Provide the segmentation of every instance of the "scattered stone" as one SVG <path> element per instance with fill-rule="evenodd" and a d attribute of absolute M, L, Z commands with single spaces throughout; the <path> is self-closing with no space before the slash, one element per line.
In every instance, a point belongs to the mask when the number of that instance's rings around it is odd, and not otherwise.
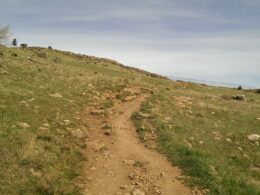
<path fill-rule="evenodd" d="M 68 125 L 72 122 L 69 120 L 63 120 L 63 121 L 65 125 Z"/>
<path fill-rule="evenodd" d="M 29 107 L 29 104 L 25 101 L 20 101 L 20 103 L 22 106 Z"/>
<path fill-rule="evenodd" d="M 136 98 L 136 96 L 126 96 L 128 97 L 124 98 L 124 101 L 130 101 Z"/>
<path fill-rule="evenodd" d="M 258 167 L 252 167 L 251 166 L 250 171 L 256 172 L 260 172 L 260 168 Z"/>
<path fill-rule="evenodd" d="M 242 101 L 245 100 L 245 96 L 243 95 L 236 95 L 232 97 L 234 100 Z"/>
<path fill-rule="evenodd" d="M 230 143 L 233 141 L 229 138 L 226 138 L 226 141 Z"/>
<path fill-rule="evenodd" d="M 95 109 L 97 110 L 92 110 L 91 113 L 93 115 L 104 115 L 105 113 L 105 111 L 101 109 Z"/>
<path fill-rule="evenodd" d="M 237 148 L 241 151 L 242 151 L 244 150 L 240 147 Z"/>
<path fill-rule="evenodd" d="M 251 134 L 247 136 L 248 140 L 251 141 L 256 141 L 260 140 L 260 135 L 256 134 Z"/>
<path fill-rule="evenodd" d="M 127 185 L 124 185 L 120 186 L 120 189 L 127 189 L 128 186 Z"/>
<path fill-rule="evenodd" d="M 102 129 L 111 129 L 112 128 L 110 124 L 104 124 L 99 127 Z"/>
<path fill-rule="evenodd" d="M 138 189 L 135 189 L 132 193 L 132 195 L 145 195 L 145 193 Z"/>
<path fill-rule="evenodd" d="M 76 138 L 81 139 L 86 137 L 86 135 L 79 129 L 74 129 L 76 130 L 71 131 L 72 136 L 74 136 Z"/>
<path fill-rule="evenodd" d="M 111 134 L 111 130 L 107 129 L 104 133 L 105 135 L 110 136 Z"/>
<path fill-rule="evenodd" d="M 94 146 L 94 151 L 97 152 L 105 148 L 105 144 L 103 143 L 95 143 Z"/>
<path fill-rule="evenodd" d="M 135 163 L 135 161 L 130 159 L 128 160 L 124 160 L 123 163 L 127 165 L 134 165 Z"/>
<path fill-rule="evenodd" d="M 139 112 L 139 115 L 144 118 L 150 118 L 151 116 L 151 114 Z"/>
<path fill-rule="evenodd" d="M 32 102 L 36 100 L 35 98 L 32 98 L 28 100 L 28 102 Z"/>
<path fill-rule="evenodd" d="M 49 128 L 45 127 L 40 127 L 39 126 L 38 131 L 42 131 L 45 132 L 49 131 Z"/>
<path fill-rule="evenodd" d="M 30 125 L 29 124 L 24 122 L 20 122 L 19 124 L 18 122 L 18 126 L 25 129 L 26 128 L 30 128 Z"/>
<path fill-rule="evenodd" d="M 62 98 L 63 96 L 61 94 L 57 93 L 53 94 L 49 94 L 50 97 L 58 98 Z"/>
<path fill-rule="evenodd" d="M 250 157 L 246 154 L 244 154 L 243 157 L 248 158 L 246 159 L 250 160 Z"/>
<path fill-rule="evenodd" d="M 128 177 L 130 180 L 134 180 L 134 175 L 135 174 L 131 173 L 128 175 Z"/>
<path fill-rule="evenodd" d="M 34 177 L 40 178 L 42 175 L 42 173 L 34 170 L 32 167 L 29 171 Z"/>

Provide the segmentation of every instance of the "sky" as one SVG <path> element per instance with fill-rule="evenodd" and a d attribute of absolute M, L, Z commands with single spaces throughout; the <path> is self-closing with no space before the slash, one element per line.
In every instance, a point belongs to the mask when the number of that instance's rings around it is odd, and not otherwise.
<path fill-rule="evenodd" d="M 238 84 L 260 88 L 260 0 L 73 0 L 0 0 L 0 25 L 10 25 L 13 36 L 17 38 L 18 42 L 36 46 L 52 46 L 53 48 L 113 59 L 126 65 L 133 66 L 164 75 Z"/>

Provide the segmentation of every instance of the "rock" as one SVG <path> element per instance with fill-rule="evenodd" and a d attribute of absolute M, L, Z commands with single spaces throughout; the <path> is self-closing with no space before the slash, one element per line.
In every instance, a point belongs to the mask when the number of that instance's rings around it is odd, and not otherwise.
<path fill-rule="evenodd" d="M 34 177 L 36 177 L 40 178 L 42 175 L 42 173 L 34 170 L 32 167 L 29 171 Z"/>
<path fill-rule="evenodd" d="M 135 161 L 130 159 L 126 160 L 124 160 L 123 163 L 127 165 L 134 165 L 135 163 Z"/>
<path fill-rule="evenodd" d="M 136 98 L 136 96 L 126 96 L 128 97 L 124 98 L 124 101 L 130 101 Z"/>
<path fill-rule="evenodd" d="M 111 134 L 111 130 L 107 129 L 104 133 L 105 135 L 110 136 Z"/>
<path fill-rule="evenodd" d="M 69 120 L 63 120 L 63 121 L 65 125 L 68 125 L 72 122 Z"/>
<path fill-rule="evenodd" d="M 199 141 L 199 144 L 202 145 L 204 144 L 204 141 Z"/>
<path fill-rule="evenodd" d="M 99 127 L 102 129 L 111 129 L 112 128 L 110 124 L 104 124 Z"/>
<path fill-rule="evenodd" d="M 97 152 L 105 148 L 105 144 L 103 143 L 95 143 L 94 146 L 94 151 Z"/>
<path fill-rule="evenodd" d="M 226 138 L 226 141 L 230 143 L 233 141 L 229 138 Z"/>
<path fill-rule="evenodd" d="M 39 126 L 38 131 L 46 132 L 49 131 L 49 128 L 47 127 L 40 127 Z"/>
<path fill-rule="evenodd" d="M 25 129 L 26 128 L 30 128 L 30 125 L 29 124 L 24 122 L 20 122 L 19 124 L 18 122 L 18 126 Z"/>
<path fill-rule="evenodd" d="M 247 136 L 248 140 L 251 141 L 256 141 L 260 140 L 260 135 L 256 134 L 251 134 Z"/>
<path fill-rule="evenodd" d="M 58 98 L 62 98 L 63 96 L 61 94 L 57 93 L 53 94 L 49 94 L 50 97 Z"/>
<path fill-rule="evenodd" d="M 32 98 L 28 100 L 28 102 L 32 102 L 36 100 L 35 98 Z"/>
<path fill-rule="evenodd" d="M 260 121 L 260 118 L 257 118 L 255 119 Z"/>
<path fill-rule="evenodd" d="M 134 180 L 134 175 L 135 174 L 131 173 L 128 175 L 128 177 L 130 180 Z"/>
<path fill-rule="evenodd" d="M 245 100 L 245 96 L 243 95 L 236 95 L 232 97 L 234 100 L 242 101 Z"/>
<path fill-rule="evenodd" d="M 20 103 L 22 106 L 29 107 L 29 104 L 25 101 L 20 101 Z"/>
<path fill-rule="evenodd" d="M 145 193 L 138 189 L 135 189 L 132 193 L 132 195 L 145 195 Z"/>
<path fill-rule="evenodd" d="M 128 186 L 127 185 L 124 185 L 120 186 L 120 189 L 127 189 Z"/>
<path fill-rule="evenodd" d="M 151 116 L 151 114 L 139 112 L 139 115 L 144 118 L 150 118 Z"/>
<path fill-rule="evenodd" d="M 86 135 L 79 129 L 74 129 L 76 130 L 71 131 L 72 136 L 74 136 L 76 138 L 81 139 L 86 137 Z"/>
<path fill-rule="evenodd" d="M 104 115 L 105 113 L 105 111 L 101 109 L 95 109 L 97 110 L 92 110 L 91 113 L 93 115 Z"/>

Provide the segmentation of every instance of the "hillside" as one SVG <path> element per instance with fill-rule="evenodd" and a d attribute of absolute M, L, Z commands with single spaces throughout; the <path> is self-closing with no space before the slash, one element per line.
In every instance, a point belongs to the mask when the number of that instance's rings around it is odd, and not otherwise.
<path fill-rule="evenodd" d="M 166 178 L 175 176 L 173 184 L 168 185 L 178 188 L 182 193 L 205 194 L 260 194 L 260 155 L 259 151 L 260 119 L 260 94 L 248 91 L 214 87 L 183 82 L 175 82 L 160 76 L 137 69 L 124 66 L 112 60 L 42 48 L 7 48 L 0 45 L 0 166 L 0 194 L 90 194 L 96 190 L 102 189 L 103 185 L 93 187 L 96 183 L 93 178 L 103 176 L 109 183 L 112 177 L 116 178 L 120 181 L 128 182 L 127 186 L 118 186 L 118 194 L 137 193 L 139 189 L 147 194 L 168 194 L 167 182 L 162 182 Z M 111 152 L 118 152 L 117 156 L 126 154 L 139 156 L 143 161 L 124 158 L 122 164 L 118 164 L 112 162 L 120 162 L 121 158 L 114 161 L 109 161 Z M 108 169 L 118 168 L 117 176 L 113 176 L 113 172 L 101 172 L 104 162 L 110 162 Z M 154 171 L 152 160 L 147 157 L 153 155 L 160 163 L 154 166 L 162 165 L 161 170 Z M 133 133 L 136 128 L 141 144 L 136 142 L 134 133 L 124 134 L 124 129 L 130 129 Z M 133 171 L 133 175 L 126 174 L 121 180 L 118 175 L 125 172 L 120 170 Z M 168 167 L 163 155 L 173 164 L 172 169 Z M 155 181 L 154 175 L 159 173 L 162 178 Z M 134 145 L 128 145 L 133 138 Z M 157 181 L 159 186 L 152 186 Z M 104 189 L 110 190 L 105 184 Z M 156 150 L 163 154 L 157 154 Z"/>

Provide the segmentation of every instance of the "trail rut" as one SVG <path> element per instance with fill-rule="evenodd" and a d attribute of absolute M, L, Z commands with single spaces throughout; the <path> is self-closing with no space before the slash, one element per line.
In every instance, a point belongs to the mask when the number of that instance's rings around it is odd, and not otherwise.
<path fill-rule="evenodd" d="M 181 172 L 178 168 L 174 167 L 168 162 L 164 156 L 153 150 L 147 148 L 140 142 L 134 125 L 131 120 L 131 116 L 133 112 L 139 111 L 141 103 L 148 97 L 144 95 L 140 95 L 135 98 L 126 102 L 115 100 L 113 108 L 110 112 L 109 116 L 105 116 L 101 113 L 91 114 L 90 107 L 83 112 L 84 123 L 88 125 L 88 136 L 86 154 L 89 160 L 86 162 L 84 171 L 86 182 L 84 189 L 84 194 L 89 195 L 128 195 L 132 194 L 137 195 L 157 195 L 161 194 L 168 195 L 193 194 L 191 190 L 175 177 L 181 176 Z"/>

